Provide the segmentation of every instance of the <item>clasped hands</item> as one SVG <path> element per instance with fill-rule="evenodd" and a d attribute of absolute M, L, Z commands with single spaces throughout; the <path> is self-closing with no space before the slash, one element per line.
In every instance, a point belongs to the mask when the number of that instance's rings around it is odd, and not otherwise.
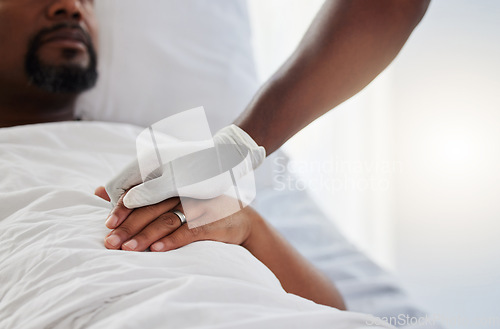
<path fill-rule="evenodd" d="M 191 190 L 182 199 L 182 206 L 174 185 L 168 171 L 146 184 L 142 181 L 137 161 L 133 161 L 105 187 L 96 188 L 95 195 L 113 203 L 114 207 L 106 221 L 106 226 L 112 230 L 105 238 L 105 246 L 109 249 L 119 249 L 131 251 L 143 251 L 147 249 L 158 252 L 175 249 L 195 241 L 206 240 L 213 240 L 228 243 L 242 245 L 250 235 L 253 222 L 262 218 L 248 206 L 238 211 L 228 211 L 227 205 L 234 204 L 234 200 L 223 193 L 228 187 L 224 180 L 210 180 L 209 188 Z M 265 150 L 254 142 L 252 138 L 237 126 L 231 125 L 220 130 L 213 139 L 219 154 L 221 149 L 216 146 L 225 146 L 226 154 L 219 161 L 231 163 L 235 158 L 247 165 L 239 165 L 237 170 L 232 169 L 233 179 L 239 180 L 261 164 L 265 157 Z M 183 169 L 187 172 L 185 176 L 202 171 L 207 165 L 207 158 L 184 164 Z M 184 213 L 184 208 L 189 208 L 188 221 L 201 223 L 206 225 L 183 225 L 173 210 L 177 210 Z"/>
<path fill-rule="evenodd" d="M 120 249 L 128 251 L 144 251 L 149 249 L 154 252 L 162 252 L 176 249 L 196 241 L 210 240 L 239 245 L 243 245 L 252 232 L 253 223 L 262 218 L 248 206 L 229 216 L 202 226 L 189 228 L 187 224 L 182 225 L 178 217 L 170 211 L 175 210 L 183 211 L 179 198 L 175 197 L 156 204 L 130 210 L 123 205 L 124 193 L 109 215 L 106 225 L 111 231 L 105 238 L 104 244 L 106 248 L 116 250 Z M 225 195 L 209 200 L 188 200 L 183 202 L 192 202 L 189 206 L 191 216 L 196 216 L 199 221 L 205 218 L 220 218 L 220 205 L 227 202 Z M 111 201 L 103 186 L 96 188 L 95 194 L 105 200 Z"/>

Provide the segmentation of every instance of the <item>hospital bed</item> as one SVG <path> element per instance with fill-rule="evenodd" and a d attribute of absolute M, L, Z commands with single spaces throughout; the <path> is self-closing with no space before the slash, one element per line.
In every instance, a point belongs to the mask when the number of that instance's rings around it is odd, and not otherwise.
<path fill-rule="evenodd" d="M 375 327 L 374 318 L 357 313 L 371 314 L 377 318 L 392 319 L 391 324 L 407 328 L 441 328 L 438 324 L 427 322 L 410 325 L 404 319 L 425 317 L 425 313 L 411 302 L 393 276 L 383 270 L 347 241 L 305 191 L 277 191 L 273 185 L 273 162 L 271 157 L 257 172 L 258 194 L 253 206 L 305 256 L 334 282 L 344 296 L 349 312 L 334 310 L 283 292 L 273 274 L 242 248 L 213 242 L 199 242 L 169 253 L 135 253 L 105 250 L 101 242 L 107 231 L 103 224 L 110 205 L 92 195 L 94 188 L 105 183 L 135 156 L 135 137 L 145 127 L 168 116 L 203 104 L 213 131 L 232 122 L 250 99 L 259 84 L 252 55 L 250 26 L 245 0 L 175 0 L 167 1 L 107 0 L 96 2 L 100 25 L 100 79 L 97 87 L 79 98 L 77 112 L 82 121 L 13 127 L 0 130 L 0 171 L 7 174 L 0 176 L 0 328 L 335 328 L 356 328 Z M 286 155 L 279 152 L 273 157 Z"/>

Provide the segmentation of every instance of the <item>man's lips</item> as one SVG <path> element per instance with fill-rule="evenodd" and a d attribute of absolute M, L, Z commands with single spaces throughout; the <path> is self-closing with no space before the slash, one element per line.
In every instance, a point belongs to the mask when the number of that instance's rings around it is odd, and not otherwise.
<path fill-rule="evenodd" d="M 41 44 L 48 44 L 46 43 L 56 44 L 62 47 L 69 48 L 75 48 L 85 50 L 87 50 L 88 44 L 89 42 L 83 31 L 75 28 L 64 28 L 48 34 L 41 40 Z"/>

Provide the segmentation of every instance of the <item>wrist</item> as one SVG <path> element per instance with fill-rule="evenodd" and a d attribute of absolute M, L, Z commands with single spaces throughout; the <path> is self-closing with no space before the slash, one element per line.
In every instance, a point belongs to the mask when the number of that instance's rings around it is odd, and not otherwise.
<path fill-rule="evenodd" d="M 250 251 L 254 250 L 254 246 L 258 244 L 258 239 L 266 229 L 266 223 L 264 219 L 256 212 L 252 209 L 250 213 L 250 217 L 247 236 L 241 244 L 241 246 L 245 248 Z"/>
<path fill-rule="evenodd" d="M 240 153 L 245 156 L 249 153 L 252 164 L 252 168 L 255 169 L 263 162 L 266 156 L 266 152 L 264 147 L 260 146 L 247 132 L 235 124 L 230 125 L 225 127 L 218 131 L 214 137 L 217 143 L 223 143 L 234 144 L 237 148 Z"/>

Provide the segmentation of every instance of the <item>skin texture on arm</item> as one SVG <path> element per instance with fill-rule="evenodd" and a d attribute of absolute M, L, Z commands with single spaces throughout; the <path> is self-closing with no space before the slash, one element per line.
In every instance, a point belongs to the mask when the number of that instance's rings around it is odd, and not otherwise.
<path fill-rule="evenodd" d="M 430 0 L 327 0 L 294 53 L 259 91 L 244 112 L 234 123 L 254 138 L 258 145 L 265 146 L 268 155 L 272 153 L 300 130 L 319 117 L 359 92 L 389 65 L 399 52 L 427 10 Z"/>

